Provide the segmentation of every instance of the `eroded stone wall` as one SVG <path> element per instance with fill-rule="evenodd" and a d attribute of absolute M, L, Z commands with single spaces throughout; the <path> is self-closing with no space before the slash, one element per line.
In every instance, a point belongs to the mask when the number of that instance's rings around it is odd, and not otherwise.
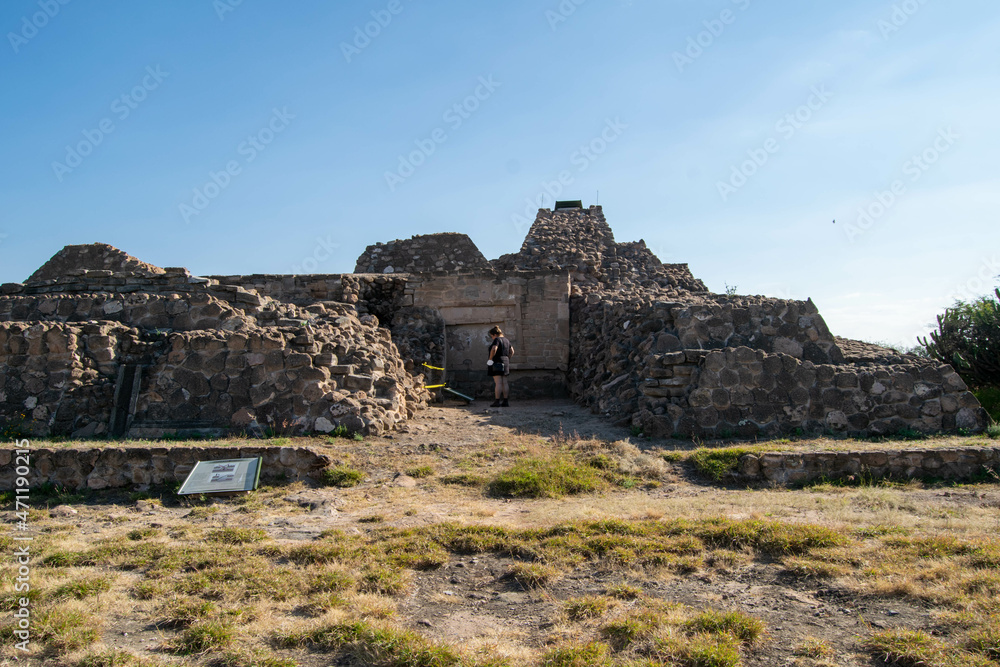
<path fill-rule="evenodd" d="M 1000 447 L 967 447 L 961 448 L 909 449 L 891 451 L 881 450 L 822 452 L 783 452 L 743 455 L 730 479 L 740 483 L 761 483 L 778 486 L 794 486 L 825 480 L 834 481 L 859 482 L 883 479 L 922 479 L 959 481 L 980 478 L 995 478 L 1000 472 Z"/>
<path fill-rule="evenodd" d="M 891 434 L 909 430 L 928 432 L 982 429 L 987 417 L 973 394 L 950 366 L 912 357 L 907 364 L 884 366 L 849 364 L 817 364 L 785 355 L 740 347 L 721 350 L 689 350 L 652 356 L 647 363 L 641 391 L 644 397 L 632 423 L 652 435 L 680 434 L 689 437 L 773 436 L 784 433 L 841 433 L 851 435 Z"/>
<path fill-rule="evenodd" d="M 15 322 L 0 326 L 0 419 L 17 424 L 23 422 L 35 434 L 106 435 L 111 414 L 118 370 L 122 362 L 148 363 L 164 352 L 162 341 L 142 335 L 138 330 L 115 323 L 92 323 L 80 324 Z"/>
<path fill-rule="evenodd" d="M 28 478 L 33 487 L 49 483 L 69 489 L 99 489 L 131 488 L 163 484 L 182 483 L 197 462 L 241 458 L 262 457 L 261 480 L 269 481 L 317 480 L 318 475 L 333 462 L 328 455 L 303 447 L 213 447 L 188 446 L 184 447 L 52 448 L 32 448 Z M 16 477 L 12 449 L 0 449 L 0 490 L 13 490 Z"/>
<path fill-rule="evenodd" d="M 358 259 L 354 273 L 406 273 L 492 271 L 491 265 L 467 235 L 458 233 L 438 233 L 426 235 L 418 235 L 405 240 L 398 240 L 370 245 Z"/>
<path fill-rule="evenodd" d="M 402 303 L 405 281 L 363 276 L 337 277 L 335 293 L 318 294 L 347 301 L 315 299 L 297 306 L 303 290 L 317 294 L 317 281 L 289 281 L 287 292 L 276 290 L 286 301 L 257 293 L 252 280 L 226 282 L 193 276 L 184 269 L 138 270 L 120 273 L 102 269 L 67 270 L 72 274 L 2 286 L 0 301 L 0 420 L 19 423 L 36 435 L 102 436 L 113 432 L 153 438 L 176 430 L 207 429 L 213 432 L 237 431 L 253 423 L 287 432 L 328 432 L 339 426 L 366 433 L 383 433 L 408 417 L 429 396 L 419 376 L 412 376 L 375 311 L 390 319 Z M 116 262 L 132 268 L 143 264 L 111 253 Z M 56 255 L 62 258 L 84 254 L 76 249 Z"/>

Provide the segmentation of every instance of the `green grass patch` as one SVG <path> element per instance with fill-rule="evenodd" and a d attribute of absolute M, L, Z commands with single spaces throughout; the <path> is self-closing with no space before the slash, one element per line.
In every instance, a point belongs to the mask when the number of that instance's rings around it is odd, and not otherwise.
<path fill-rule="evenodd" d="M 76 667 L 167 667 L 170 663 L 144 658 L 123 650 L 108 650 L 103 652 L 89 654 L 85 656 L 76 663 Z"/>
<path fill-rule="evenodd" d="M 35 627 L 35 636 L 50 648 L 59 652 L 66 652 L 81 649 L 98 641 L 101 635 L 101 622 L 99 618 L 80 610 L 56 607 L 40 614 Z"/>
<path fill-rule="evenodd" d="M 488 481 L 485 477 L 469 473 L 460 473 L 456 474 L 446 475 L 439 478 L 440 482 L 446 484 L 473 487 L 481 487 L 486 485 Z"/>
<path fill-rule="evenodd" d="M 567 600 L 564 604 L 564 608 L 568 617 L 574 621 L 586 620 L 602 616 L 612 605 L 613 599 L 602 596 L 584 596 Z"/>
<path fill-rule="evenodd" d="M 604 487 L 604 481 L 595 468 L 587 465 L 582 465 L 567 457 L 558 457 L 546 459 L 530 457 L 518 460 L 508 469 L 501 473 L 490 482 L 488 488 L 490 494 L 496 497 L 539 498 L 558 498 L 568 495 L 594 492 Z"/>
<path fill-rule="evenodd" d="M 150 527 L 144 527 L 131 530 L 126 535 L 129 540 L 135 541 L 139 541 L 159 535 L 162 531 L 158 528 Z"/>
<path fill-rule="evenodd" d="M 742 666 L 739 641 L 730 635 L 698 634 L 691 637 L 680 637 L 672 636 L 657 638 L 654 642 L 653 655 L 662 664 L 684 667 L 738 667 Z"/>
<path fill-rule="evenodd" d="M 754 644 L 760 640 L 764 633 L 764 624 L 760 620 L 737 611 L 729 611 L 723 612 L 708 610 L 697 615 L 685 623 L 685 628 L 696 633 L 723 634 L 730 634 L 738 639 L 742 643 L 748 645 Z"/>
<path fill-rule="evenodd" d="M 905 667 L 915 667 L 919 665 L 939 665 L 940 647 L 932 637 L 922 630 L 891 629 L 873 633 L 864 643 L 865 647 L 877 657 L 889 664 L 896 664 Z"/>
<path fill-rule="evenodd" d="M 609 646 L 600 642 L 592 642 L 584 645 L 559 647 L 546 652 L 541 659 L 541 667 L 610 667 L 615 664 L 611 656 Z"/>
<path fill-rule="evenodd" d="M 258 649 L 247 649 L 243 650 L 228 650 L 223 652 L 211 662 L 212 667 L 298 667 L 300 663 L 290 658 L 282 658 Z"/>
<path fill-rule="evenodd" d="M 351 467 L 342 465 L 328 468 L 323 471 L 321 478 L 323 484 L 340 488 L 347 488 L 356 486 L 364 480 L 365 476 L 362 472 Z"/>
<path fill-rule="evenodd" d="M 185 629 L 173 642 L 170 647 L 171 652 L 181 655 L 197 655 L 220 650 L 230 645 L 235 637 L 235 629 L 229 624 L 216 621 L 206 621 Z"/>
<path fill-rule="evenodd" d="M 695 468 L 698 473 L 715 481 L 720 481 L 729 476 L 736 471 L 740 457 L 750 454 L 756 454 L 763 450 L 743 447 L 728 447 L 726 448 L 699 448 L 689 455 L 688 460 Z"/>
<path fill-rule="evenodd" d="M 218 608 L 215 603 L 198 597 L 188 596 L 175 596 L 161 603 L 157 610 L 155 624 L 159 628 L 173 628 L 177 629 L 186 628 L 196 623 L 210 618 L 218 613 Z"/>
<path fill-rule="evenodd" d="M 206 537 L 208 541 L 234 545 L 239 545 L 252 543 L 261 541 L 268 538 L 267 532 L 262 529 L 248 528 L 239 528 L 231 527 L 214 530 L 209 532 Z"/>
<path fill-rule="evenodd" d="M 642 596 L 642 590 L 638 587 L 626 584 L 619 584 L 606 589 L 605 594 L 611 597 L 622 600 L 635 600 Z"/>
<path fill-rule="evenodd" d="M 506 574 L 523 587 L 527 589 L 541 588 L 555 580 L 559 575 L 559 571 L 554 567 L 539 563 L 515 563 Z"/>
<path fill-rule="evenodd" d="M 86 578 L 76 579 L 58 586 L 52 592 L 53 597 L 57 599 L 83 599 L 88 597 L 95 596 L 110 590 L 112 585 L 112 579 L 107 577 L 84 577 Z"/>
<path fill-rule="evenodd" d="M 428 464 L 407 469 L 404 474 L 414 478 L 427 478 L 434 475 L 434 468 Z"/>
<path fill-rule="evenodd" d="M 305 630 L 275 634 L 275 641 L 283 646 L 293 648 L 313 647 L 328 651 L 345 651 L 363 664 L 379 667 L 457 667 L 463 663 L 461 657 L 453 648 L 432 642 L 414 632 L 376 625 L 365 620 L 315 626 Z"/>

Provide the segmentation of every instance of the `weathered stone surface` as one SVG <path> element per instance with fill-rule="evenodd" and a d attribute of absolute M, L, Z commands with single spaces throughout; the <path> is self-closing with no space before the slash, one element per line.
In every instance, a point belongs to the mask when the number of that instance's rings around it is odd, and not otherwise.
<path fill-rule="evenodd" d="M 449 381 L 489 387 L 481 366 L 487 328 L 498 322 L 516 339 L 512 362 L 515 393 L 566 391 L 596 412 L 661 433 L 700 436 L 777 434 L 832 429 L 854 435 L 891 433 L 900 429 L 981 431 L 987 417 L 953 368 L 884 348 L 833 337 L 813 302 L 711 293 L 682 265 L 662 264 L 642 242 L 617 243 L 599 207 L 540 210 L 519 252 L 488 263 L 464 235 L 434 235 L 370 246 L 357 265 L 365 274 L 285 276 L 273 275 L 193 277 L 185 269 L 158 269 L 107 246 L 69 246 L 24 284 L 6 284 L 0 292 L 0 420 L 26 411 L 31 432 L 89 437 L 108 434 L 116 395 L 132 397 L 119 385 L 141 368 L 131 429 L 144 438 L 187 429 L 208 434 L 257 424 L 304 432 L 342 427 L 375 434 L 395 427 L 429 399 L 424 378 L 440 378 L 436 366 L 448 366 Z M 115 480 L 98 475 L 86 483 L 113 484 Z M 124 471 L 120 474 L 145 480 L 145 473 Z"/>

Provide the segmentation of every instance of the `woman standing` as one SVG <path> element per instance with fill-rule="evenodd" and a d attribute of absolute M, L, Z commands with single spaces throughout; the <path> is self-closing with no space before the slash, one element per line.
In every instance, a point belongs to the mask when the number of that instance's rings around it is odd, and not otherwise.
<path fill-rule="evenodd" d="M 495 385 L 495 400 L 489 407 L 508 407 L 509 387 L 507 376 L 509 375 L 510 357 L 514 354 L 514 349 L 509 341 L 503 334 L 499 326 L 495 326 L 488 332 L 492 339 L 489 349 L 489 355 L 487 363 L 488 375 L 493 377 Z"/>

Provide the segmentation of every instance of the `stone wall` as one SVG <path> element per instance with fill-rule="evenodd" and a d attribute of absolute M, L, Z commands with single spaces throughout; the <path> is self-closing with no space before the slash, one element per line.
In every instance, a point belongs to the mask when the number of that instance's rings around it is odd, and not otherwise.
<path fill-rule="evenodd" d="M 298 431 L 328 431 L 339 425 L 376 434 L 393 427 L 429 397 L 423 379 L 442 376 L 424 365 L 444 367 L 448 382 L 461 392 L 491 397 L 493 384 L 484 371 L 489 329 L 499 324 L 515 346 L 511 378 L 515 398 L 566 393 L 619 423 L 663 435 L 766 435 L 795 430 L 862 434 L 983 428 L 988 418 L 951 368 L 881 348 L 834 339 L 813 302 L 713 294 L 682 264 L 663 265 L 643 242 L 617 243 L 600 207 L 582 209 L 540 210 L 519 252 L 488 262 L 464 234 L 437 234 L 369 246 L 357 263 L 366 274 L 193 276 L 184 269 L 159 269 L 108 246 L 67 246 L 25 284 L 0 284 L 0 419 L 12 419 L 27 411 L 33 432 L 82 435 L 118 434 L 128 424 L 135 434 L 156 435 L 183 423 L 217 429 L 240 428 L 253 420 Z"/>
<path fill-rule="evenodd" d="M 268 482 L 307 480 L 316 481 L 320 473 L 333 462 L 328 455 L 303 447 L 186 447 L 163 447 L 32 449 L 29 479 L 32 485 L 52 484 L 71 489 L 91 489 L 138 488 L 160 484 L 180 484 L 196 462 L 262 456 L 261 480 Z M 885 478 L 914 479 L 966 480 L 1000 473 L 1000 447 L 952 448 L 818 452 L 779 452 L 743 455 L 726 481 L 775 486 L 791 486 L 826 480 L 860 481 Z M 0 491 L 13 490 L 15 481 L 12 449 L 0 449 Z"/>
<path fill-rule="evenodd" d="M 782 354 L 769 354 L 746 347 L 710 351 L 690 350 L 651 356 L 646 363 L 639 412 L 633 416 L 633 424 L 651 435 L 677 435 L 707 437 L 739 437 L 773 436 L 783 433 L 842 433 L 854 436 L 892 434 L 907 430 L 930 432 L 983 429 L 989 418 L 953 368 L 913 356 L 908 364 L 885 366 L 850 364 L 817 364 Z"/>
<path fill-rule="evenodd" d="M 518 253 L 504 255 L 491 263 L 499 270 L 564 270 L 569 272 L 574 283 L 582 288 L 595 285 L 630 283 L 649 288 L 669 287 L 698 292 L 708 291 L 705 285 L 691 275 L 686 264 L 663 264 L 646 246 L 644 241 L 625 243 L 617 243 L 599 205 L 587 208 L 540 210 Z"/>
<path fill-rule="evenodd" d="M 486 374 L 486 358 L 490 339 L 486 332 L 494 326 L 500 326 L 517 351 L 511 361 L 511 381 L 519 397 L 558 394 L 565 391 L 565 379 L 569 358 L 569 279 L 564 272 L 515 272 L 506 273 L 464 274 L 437 273 L 413 276 L 407 290 L 417 308 L 432 308 L 440 314 L 446 331 L 447 343 L 432 365 L 447 367 L 449 382 L 459 390 L 491 398 L 493 382 Z"/>
<path fill-rule="evenodd" d="M 0 327 L 0 419 L 16 423 L 24 421 L 35 434 L 106 434 L 111 414 L 118 370 L 122 362 L 147 363 L 164 352 L 162 343 L 126 326 L 114 323 L 71 325 L 53 322 L 38 323 L 18 322 Z"/>
<path fill-rule="evenodd" d="M 402 273 L 491 271 L 491 265 L 467 235 L 458 233 L 438 233 L 426 235 L 418 235 L 406 240 L 397 240 L 368 246 L 363 254 L 358 258 L 354 273 Z"/>
<path fill-rule="evenodd" d="M 967 447 L 963 448 L 917 449 L 890 451 L 856 451 L 748 454 L 740 458 L 738 468 L 731 476 L 732 480 L 741 483 L 763 483 L 779 486 L 792 486 L 825 480 L 861 482 L 865 480 L 889 478 L 900 479 L 968 480 L 988 476 L 994 478 L 1000 473 L 1000 447 Z"/>
<path fill-rule="evenodd" d="M 404 292 L 409 277 L 405 275 L 338 274 L 287 275 L 264 274 L 211 276 L 210 279 L 222 285 L 234 286 L 284 303 L 307 307 L 319 302 L 337 302 L 352 305 L 359 314 L 372 313 L 384 321 L 389 321 L 397 308 L 412 305 L 412 299 L 404 299 Z"/>
<path fill-rule="evenodd" d="M 421 377 L 412 377 L 375 311 L 390 319 L 402 304 L 405 281 L 373 276 L 346 276 L 321 283 L 325 290 L 335 284 L 337 297 L 354 303 L 314 298 L 304 306 L 258 293 L 250 280 L 225 282 L 192 276 L 182 268 L 117 273 L 102 269 L 66 269 L 72 274 L 2 286 L 0 300 L 0 419 L 16 423 L 23 420 L 31 434 L 44 435 L 156 437 L 174 431 L 200 429 L 215 433 L 244 429 L 253 422 L 287 432 L 328 432 L 339 426 L 365 433 L 382 433 L 406 418 L 431 395 L 422 388 Z M 288 292 L 321 292 L 316 281 L 290 281 Z M 142 264 L 111 253 L 119 263 L 133 268 Z M 88 254 L 73 248 L 56 256 L 63 258 Z M 367 298 L 371 308 L 357 307 Z"/>
<path fill-rule="evenodd" d="M 377 327 L 374 318 L 366 324 L 354 316 L 343 315 L 330 323 L 314 326 L 256 328 L 247 332 L 206 331 L 155 333 L 108 322 L 79 324 L 17 322 L 0 329 L 0 418 L 18 423 L 21 414 L 35 435 L 101 436 L 109 433 L 120 371 L 127 365 L 141 368 L 137 399 L 130 411 L 128 432 L 134 437 L 154 437 L 185 428 L 240 430 L 254 418 L 262 425 L 282 430 L 331 432 L 338 424 L 362 433 L 383 433 L 408 417 L 429 396 L 408 374 L 387 330 Z"/>
<path fill-rule="evenodd" d="M 28 278 L 28 282 L 38 282 L 76 275 L 83 271 L 103 271 L 120 276 L 129 275 L 148 276 L 165 273 L 164 269 L 140 261 L 115 247 L 106 244 L 97 243 L 93 244 L 66 246 Z"/>
<path fill-rule="evenodd" d="M 641 399 L 643 395 L 678 399 L 688 386 L 675 377 L 667 378 L 655 359 L 666 353 L 747 346 L 767 352 L 777 351 L 822 363 L 843 362 L 843 356 L 812 301 L 789 301 L 759 297 L 692 296 L 685 302 L 664 299 L 655 292 L 637 295 L 593 291 L 586 296 L 572 298 L 570 389 L 583 403 L 618 420 L 629 421 L 629 417 L 646 407 Z M 663 381 L 651 388 L 649 380 Z"/>
<path fill-rule="evenodd" d="M 270 482 L 315 479 L 333 461 L 329 456 L 304 447 L 195 447 L 68 448 L 33 448 L 30 455 L 31 469 L 28 478 L 32 487 L 49 483 L 70 489 L 88 489 L 131 488 L 153 485 L 182 483 L 198 461 L 262 457 L 261 480 Z M 13 490 L 16 477 L 12 449 L 0 449 L 0 491 Z"/>

